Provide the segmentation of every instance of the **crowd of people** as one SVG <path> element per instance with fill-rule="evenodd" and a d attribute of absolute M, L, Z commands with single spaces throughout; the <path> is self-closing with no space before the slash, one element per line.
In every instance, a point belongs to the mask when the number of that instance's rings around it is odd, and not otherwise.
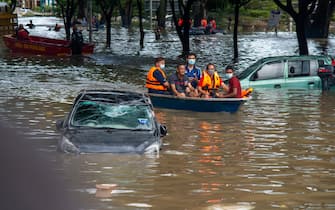
<path fill-rule="evenodd" d="M 165 60 L 162 56 L 155 59 L 154 66 L 149 69 L 146 80 L 146 87 L 149 93 L 172 95 L 179 97 L 191 97 L 214 98 L 239 98 L 243 97 L 242 90 L 239 79 L 235 76 L 233 66 L 227 66 L 224 72 L 225 78 L 229 84 L 225 84 L 224 80 L 220 77 L 218 71 L 213 63 L 208 63 L 203 71 L 195 65 L 196 63 L 196 54 L 191 53 L 187 55 L 186 62 L 177 64 L 176 68 L 176 72 L 168 76 L 165 72 Z"/>

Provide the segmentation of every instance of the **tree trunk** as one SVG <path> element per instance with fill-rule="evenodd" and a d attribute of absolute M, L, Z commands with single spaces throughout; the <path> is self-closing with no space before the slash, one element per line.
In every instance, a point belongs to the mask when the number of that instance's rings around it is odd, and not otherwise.
<path fill-rule="evenodd" d="M 324 0 L 322 1 L 318 1 L 316 12 L 312 14 L 310 20 L 306 25 L 306 36 L 309 38 L 328 38 L 329 32 L 330 18 L 331 20 L 332 13 L 331 9 L 329 5 L 329 1 Z"/>
<path fill-rule="evenodd" d="M 234 10 L 235 16 L 234 27 L 233 40 L 234 56 L 233 60 L 236 61 L 237 61 L 238 57 L 238 45 L 237 40 L 238 42 L 237 37 L 238 32 L 239 16 L 239 4 L 237 3 L 236 2 Z"/>
<path fill-rule="evenodd" d="M 201 26 L 201 19 L 203 18 L 201 8 L 201 4 L 200 0 L 196 0 L 198 1 L 195 1 L 192 8 L 193 16 L 193 23 L 194 27 L 198 27 Z"/>
<path fill-rule="evenodd" d="M 140 34 L 140 48 L 143 49 L 144 47 L 144 32 L 142 18 L 142 4 L 141 0 L 137 0 L 137 5 L 139 14 L 139 18 Z"/>
<path fill-rule="evenodd" d="M 131 24 L 132 14 L 132 0 L 127 0 L 125 6 L 125 8 L 122 8 L 121 4 L 120 7 L 121 23 L 122 27 L 129 28 Z"/>
<path fill-rule="evenodd" d="M 106 47 L 109 48 L 111 47 L 111 16 L 106 15 Z"/>
<path fill-rule="evenodd" d="M 87 16 L 87 0 L 82 0 L 78 1 L 78 18 L 88 17 Z"/>
<path fill-rule="evenodd" d="M 157 23 L 158 27 L 163 28 L 165 29 L 166 23 L 166 10 L 167 4 L 166 0 L 160 0 L 160 4 L 156 12 L 157 19 Z"/>
<path fill-rule="evenodd" d="M 296 32 L 298 41 L 299 49 L 299 54 L 302 55 L 307 55 L 309 54 L 308 50 L 307 37 L 306 39 L 305 28 L 305 16 L 299 14 L 298 18 L 296 22 Z"/>
<path fill-rule="evenodd" d="M 190 11 L 186 9 L 185 12 L 183 20 L 184 24 L 183 39 L 182 43 L 183 49 L 182 56 L 184 57 L 189 54 L 190 50 L 189 38 L 190 22 Z"/>

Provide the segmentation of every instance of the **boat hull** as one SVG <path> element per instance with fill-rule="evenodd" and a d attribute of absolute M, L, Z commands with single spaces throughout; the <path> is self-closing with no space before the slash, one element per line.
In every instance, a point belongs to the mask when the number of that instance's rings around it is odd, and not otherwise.
<path fill-rule="evenodd" d="M 17 53 L 24 53 L 38 55 L 58 56 L 62 57 L 67 56 L 72 56 L 72 51 L 70 47 L 70 41 L 64 40 L 53 39 L 41 37 L 33 36 L 29 36 L 30 40 L 19 40 L 11 35 L 4 35 L 3 38 L 5 44 L 12 52 Z M 85 55 L 92 54 L 94 50 L 94 44 L 83 44 L 82 54 Z"/>
<path fill-rule="evenodd" d="M 189 98 L 191 97 L 182 98 L 173 96 L 158 94 L 153 94 L 149 93 L 150 98 L 154 107 L 158 108 L 162 108 L 180 110 L 186 110 L 198 112 L 228 112 L 232 113 L 237 112 L 242 104 L 251 98 L 211 98 L 207 99 L 203 98 Z"/>

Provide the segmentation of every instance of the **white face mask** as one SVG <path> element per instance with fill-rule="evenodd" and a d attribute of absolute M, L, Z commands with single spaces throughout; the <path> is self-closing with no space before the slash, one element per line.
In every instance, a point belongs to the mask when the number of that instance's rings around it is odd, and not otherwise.
<path fill-rule="evenodd" d="M 227 79 L 231 79 L 233 77 L 233 73 L 226 73 L 225 76 Z"/>
<path fill-rule="evenodd" d="M 196 61 L 195 59 L 188 59 L 188 63 L 191 65 L 194 65 Z"/>
<path fill-rule="evenodd" d="M 163 69 L 165 68 L 165 64 L 160 64 L 160 68 Z"/>

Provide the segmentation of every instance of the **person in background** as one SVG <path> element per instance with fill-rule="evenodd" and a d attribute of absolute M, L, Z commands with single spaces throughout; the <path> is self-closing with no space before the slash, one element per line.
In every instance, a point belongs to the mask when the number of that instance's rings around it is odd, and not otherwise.
<path fill-rule="evenodd" d="M 19 25 L 17 29 L 16 34 L 17 39 L 22 40 L 29 40 L 29 32 L 24 28 L 23 24 L 19 24 Z"/>
<path fill-rule="evenodd" d="M 200 79 L 201 75 L 201 69 L 197 67 L 196 66 L 196 54 L 194 53 L 190 53 L 187 55 L 186 62 L 187 60 L 186 70 L 186 74 L 191 84 L 194 88 L 196 88 Z"/>
<path fill-rule="evenodd" d="M 29 21 L 31 22 L 25 25 L 29 27 L 29 29 L 33 29 L 35 26 L 32 22 L 32 20 Z"/>
<path fill-rule="evenodd" d="M 227 89 L 226 88 L 226 93 L 221 94 L 217 94 L 217 97 L 224 98 L 241 98 L 242 96 L 242 91 L 239 79 L 235 76 L 233 67 L 231 66 L 227 66 L 225 70 L 225 78 L 227 78 L 229 82 L 229 85 Z"/>
<path fill-rule="evenodd" d="M 59 26 L 56 22 L 55 28 L 54 26 L 54 31 L 58 32 L 60 30 L 61 26 Z"/>
<path fill-rule="evenodd" d="M 83 43 L 83 37 L 81 31 L 79 30 L 78 29 L 76 24 L 74 24 L 73 27 L 73 31 L 71 35 L 71 43 L 70 45 L 72 50 L 72 54 L 75 55 L 80 55 L 82 51 Z"/>
<path fill-rule="evenodd" d="M 188 78 L 185 74 L 186 69 L 184 64 L 178 64 L 177 66 L 176 73 L 171 75 L 169 78 L 169 82 L 172 94 L 178 97 L 185 97 L 187 96 L 194 97 L 198 96 L 196 89 L 197 88 L 194 88 L 188 80 Z"/>
<path fill-rule="evenodd" d="M 217 92 L 219 89 L 221 87 L 226 90 L 227 90 L 227 86 L 223 83 L 221 78 L 220 77 L 217 72 L 214 64 L 210 63 L 206 66 L 206 69 L 203 73 L 198 85 L 198 90 L 200 94 L 201 97 L 206 98 L 215 97 L 217 96 Z"/>
<path fill-rule="evenodd" d="M 165 71 L 164 72 L 165 64 L 165 60 L 163 57 L 159 57 L 155 59 L 155 65 L 152 67 L 150 69 L 147 75 L 146 79 L 146 83 L 145 87 L 148 88 L 148 92 L 150 93 L 163 94 L 169 94 L 169 92 L 167 91 L 169 87 L 169 82 L 167 81 L 167 77 Z"/>
<path fill-rule="evenodd" d="M 208 23 L 206 18 L 202 18 L 201 21 L 201 26 L 205 28 L 206 28 Z"/>

